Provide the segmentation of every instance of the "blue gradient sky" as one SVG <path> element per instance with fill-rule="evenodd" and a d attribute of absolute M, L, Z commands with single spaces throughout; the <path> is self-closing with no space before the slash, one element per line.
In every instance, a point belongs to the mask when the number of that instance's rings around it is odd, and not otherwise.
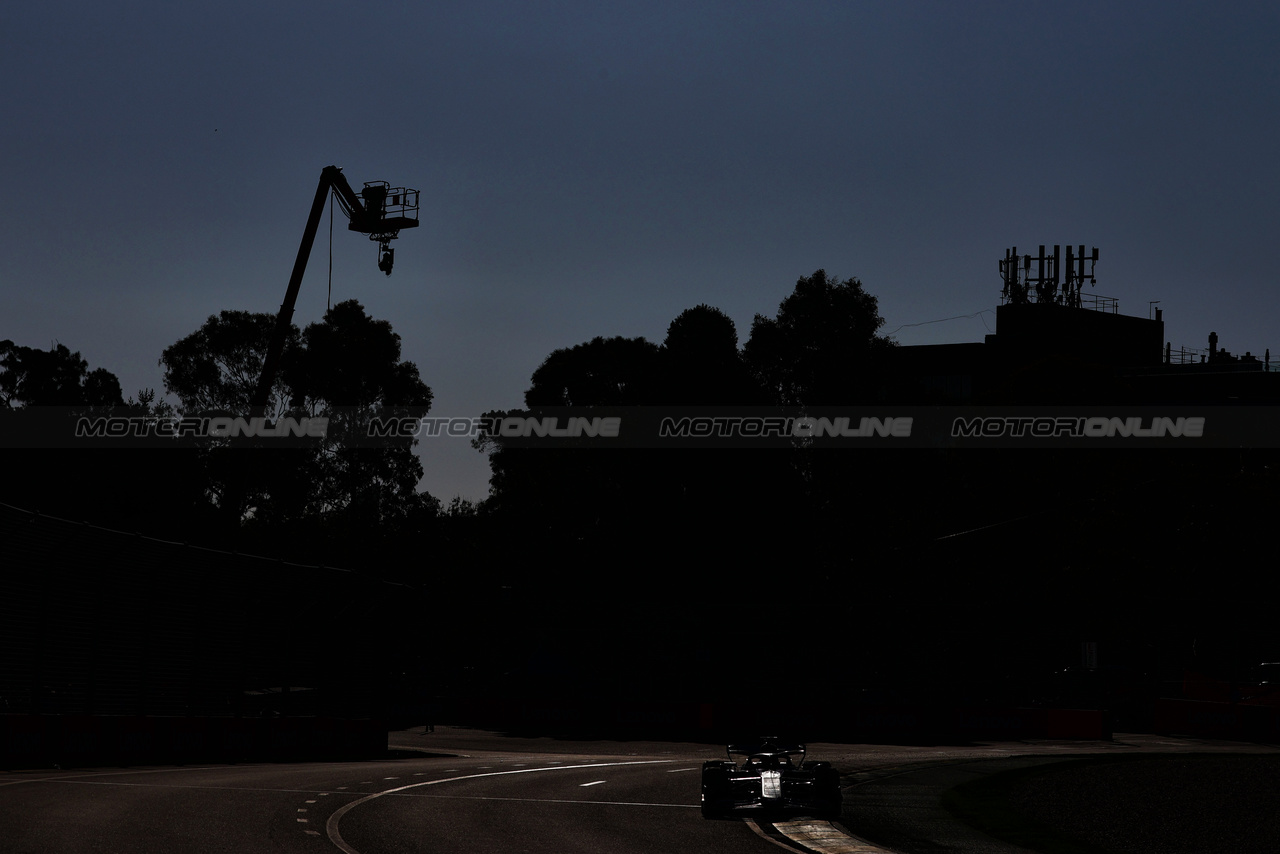
<path fill-rule="evenodd" d="M 354 186 L 377 178 L 422 189 L 422 227 L 398 240 L 395 272 L 388 280 L 375 267 L 375 245 L 338 224 L 333 249 L 333 300 L 360 299 L 372 316 L 390 321 L 436 396 L 435 415 L 466 415 L 518 405 L 533 371 L 550 352 L 605 334 L 661 339 L 681 310 L 707 302 L 731 315 L 744 342 L 754 313 L 773 314 L 799 277 L 816 269 L 859 278 L 880 301 L 886 329 L 994 309 L 1000 299 L 997 263 L 1007 246 L 1068 243 L 1100 247 L 1095 293 L 1119 298 L 1122 313 L 1142 315 L 1159 299 L 1173 346 L 1203 347 L 1211 329 L 1232 352 L 1280 350 L 1273 253 L 1280 210 L 1280 7 L 1273 3 L 873 3 L 373 3 L 10 3 L 0 15 L 0 147 L 5 163 L 0 220 L 0 337 L 43 349 L 58 341 L 120 376 L 126 395 L 162 386 L 159 353 L 221 309 L 277 310 L 322 166 L 340 164 Z M 443 499 L 485 497 L 488 466 L 460 440 L 424 440 L 425 488 Z M 979 341 L 995 324 L 992 313 L 898 330 L 903 344 Z M 320 319 L 325 308 L 328 239 L 323 230 L 296 307 L 299 326 Z"/>

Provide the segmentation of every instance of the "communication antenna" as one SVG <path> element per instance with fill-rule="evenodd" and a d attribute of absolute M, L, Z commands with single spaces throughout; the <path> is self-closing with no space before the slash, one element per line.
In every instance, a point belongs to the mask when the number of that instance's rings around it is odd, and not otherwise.
<path fill-rule="evenodd" d="M 1062 245 L 1053 245 L 1051 254 L 1045 245 L 1039 245 L 1037 255 L 1026 254 L 1019 256 L 1016 246 L 1006 250 L 1005 256 L 998 264 L 1003 285 L 1002 298 L 1005 304 L 1051 304 L 1077 308 L 1083 307 L 1081 293 L 1086 280 L 1092 285 L 1097 284 L 1094 272 L 1099 255 L 1096 246 L 1087 255 L 1084 244 L 1077 247 L 1066 245 L 1065 258 Z"/>

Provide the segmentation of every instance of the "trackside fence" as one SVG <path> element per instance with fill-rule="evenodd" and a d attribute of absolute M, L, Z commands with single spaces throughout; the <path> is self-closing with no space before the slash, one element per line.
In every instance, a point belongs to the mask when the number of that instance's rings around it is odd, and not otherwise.
<path fill-rule="evenodd" d="M 0 768 L 49 763 L 104 761 L 118 763 L 350 756 L 385 750 L 388 721 L 397 709 L 393 688 L 401 678 L 393 650 L 403 647 L 397 626 L 417 627 L 420 607 L 409 589 L 351 571 L 295 564 L 174 543 L 53 518 L 0 504 L 0 732 Z"/>
<path fill-rule="evenodd" d="M 357 759 L 376 755 L 387 748 L 387 726 L 383 720 L 293 717 L 270 718 L 53 715 L 0 715 L 0 767 L 14 769 L 54 764 L 64 766 L 166 764 L 172 763 Z"/>

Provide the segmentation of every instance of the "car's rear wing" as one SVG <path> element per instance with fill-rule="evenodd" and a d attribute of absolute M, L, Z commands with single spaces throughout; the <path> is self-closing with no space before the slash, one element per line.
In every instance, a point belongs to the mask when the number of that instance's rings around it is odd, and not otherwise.
<path fill-rule="evenodd" d="M 734 744 L 729 744 L 727 748 L 728 757 L 732 760 L 734 756 L 757 757 L 783 757 L 800 756 L 802 764 L 807 751 L 805 745 L 797 743 L 783 743 L 770 739 L 766 739 L 755 742 Z"/>

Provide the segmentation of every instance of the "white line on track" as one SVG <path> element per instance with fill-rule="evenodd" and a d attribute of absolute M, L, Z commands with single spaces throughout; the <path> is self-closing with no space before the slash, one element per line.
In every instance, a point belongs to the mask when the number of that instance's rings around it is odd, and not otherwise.
<path fill-rule="evenodd" d="M 602 784 L 606 782 L 605 780 L 600 780 L 596 781 L 582 784 L 580 784 L 580 787 L 585 787 L 594 786 Z"/>
<path fill-rule="evenodd" d="M 138 788 L 192 789 L 214 791 L 297 793 L 323 797 L 335 794 L 357 796 L 359 792 L 336 791 L 332 792 L 318 792 L 313 789 L 300 789 L 244 786 L 221 786 L 192 784 L 150 783 L 115 781 L 66 779 L 46 779 L 27 782 L 58 783 L 77 785 L 102 786 Z"/>
<path fill-rule="evenodd" d="M 435 785 L 467 779 L 573 769 L 666 763 L 674 760 L 639 760 L 632 761 L 575 765 L 558 765 L 553 768 L 526 768 L 515 770 L 468 775 L 410 784 L 367 795 L 343 806 L 331 814 L 326 824 L 326 831 L 331 842 L 346 854 L 361 854 L 344 841 L 339 831 L 339 827 L 342 817 L 357 806 L 380 797 L 413 788 Z"/>
<path fill-rule="evenodd" d="M 193 767 L 177 769 L 171 768 L 165 768 L 119 771 L 114 771 L 83 773 L 72 773 L 61 776 L 47 777 L 33 777 L 10 780 L 0 781 L 0 786 L 7 786 L 33 782 L 54 782 L 91 777 L 119 775 L 170 773 L 176 771 L 193 772 L 213 770 L 222 770 L 226 766 L 193 766 Z"/>
<path fill-rule="evenodd" d="M 653 802 L 627 802 L 571 799 L 526 798 L 483 796 L 437 795 L 421 795 L 417 797 L 436 799 L 444 799 L 541 803 L 575 804 L 588 805 L 609 805 L 655 807 L 665 807 L 681 809 L 700 809 L 700 805 L 694 804 L 661 803 Z"/>

